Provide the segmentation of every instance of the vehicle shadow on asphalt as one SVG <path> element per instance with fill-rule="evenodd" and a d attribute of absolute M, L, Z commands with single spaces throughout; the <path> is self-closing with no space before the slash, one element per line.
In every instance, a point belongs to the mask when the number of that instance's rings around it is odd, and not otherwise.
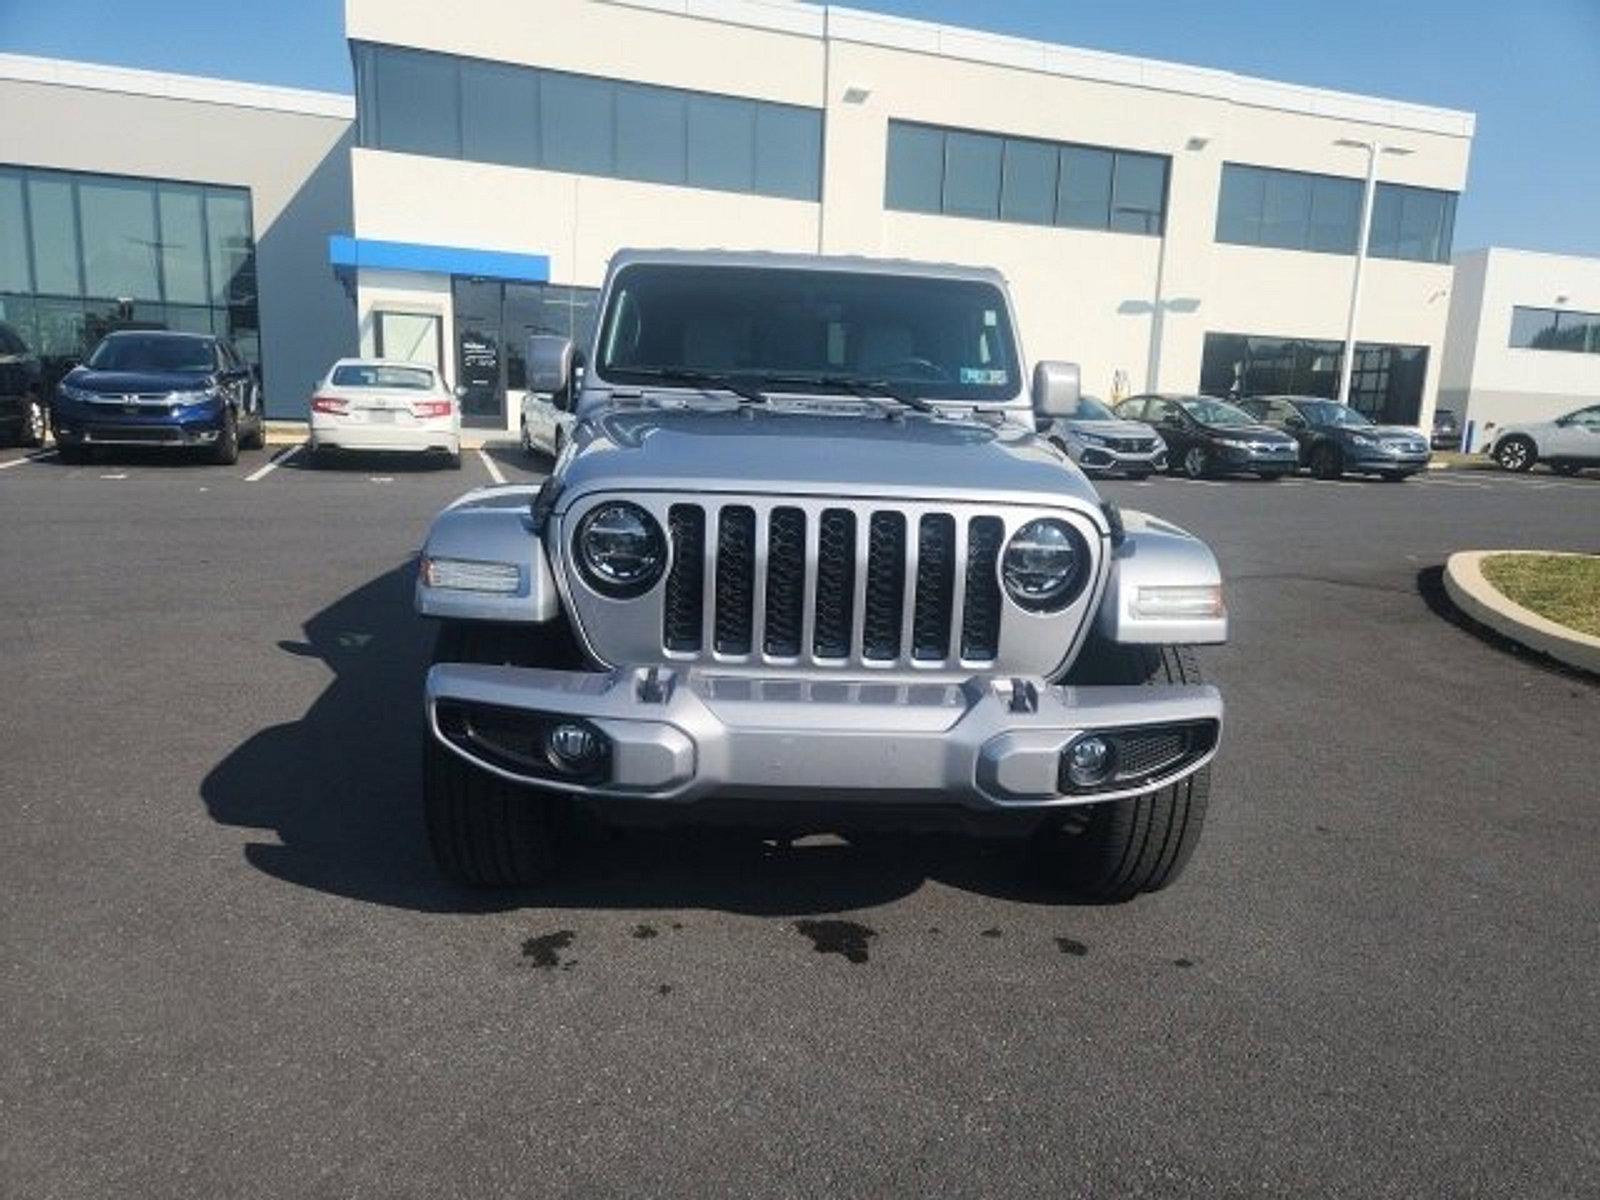
<path fill-rule="evenodd" d="M 322 451 L 314 454 L 307 448 L 296 454 L 279 460 L 279 469 L 290 471 L 323 472 L 331 474 L 344 473 L 366 475 L 427 474 L 454 471 L 443 454 L 427 454 L 414 452 L 358 451 Z"/>
<path fill-rule="evenodd" d="M 701 909 L 774 916 L 844 912 L 891 902 L 935 881 L 979 894 L 1036 903 L 1065 904 L 1067 897 L 1028 867 L 1022 844 L 933 835 L 803 839 L 798 845 L 742 831 L 695 827 L 619 832 L 589 828 L 580 832 L 563 873 L 537 890 L 485 892 L 451 886 L 440 880 L 428 856 L 421 801 L 421 685 L 432 649 L 433 630 L 410 609 L 414 564 L 408 561 L 348 594 L 304 622 L 305 641 L 279 643 L 285 653 L 322 660 L 334 677 L 300 719 L 256 732 L 208 772 L 199 789 L 211 817 L 219 823 L 272 835 L 245 846 L 245 861 L 275 879 L 331 894 L 411 910 L 430 912 L 500 911 L 521 908 L 664 910 Z"/>

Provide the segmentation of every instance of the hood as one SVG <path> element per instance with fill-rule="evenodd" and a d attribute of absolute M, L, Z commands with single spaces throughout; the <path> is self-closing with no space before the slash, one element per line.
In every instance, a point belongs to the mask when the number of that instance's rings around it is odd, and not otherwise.
<path fill-rule="evenodd" d="M 797 412 L 786 407 L 721 409 L 612 408 L 579 425 L 570 457 L 560 465 L 563 498 L 594 489 L 716 491 L 803 495 L 882 496 L 1077 505 L 1097 511 L 1100 499 L 1080 472 L 1055 449 L 1020 424 L 918 414 L 886 418 L 875 411 L 839 411 L 837 405 Z"/>
<path fill-rule="evenodd" d="M 1062 428 L 1081 433 L 1091 434 L 1104 437 L 1154 439 L 1157 435 L 1152 427 L 1141 422 L 1117 419 L 1091 419 L 1061 418 L 1057 422 Z"/>
<path fill-rule="evenodd" d="M 112 394 L 123 393 L 158 393 L 199 390 L 209 387 L 213 383 L 210 375 L 191 372 L 132 371 L 99 371 L 79 366 L 61 380 L 70 386 L 89 391 Z"/>

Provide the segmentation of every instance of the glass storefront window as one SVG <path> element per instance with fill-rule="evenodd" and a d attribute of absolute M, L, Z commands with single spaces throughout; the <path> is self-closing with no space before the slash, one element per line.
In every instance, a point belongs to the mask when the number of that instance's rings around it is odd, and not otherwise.
<path fill-rule="evenodd" d="M 250 196 L 244 189 L 6 165 L 0 168 L 0 293 L 18 331 L 55 370 L 83 356 L 104 332 L 133 324 L 229 335 L 247 360 L 259 364 L 259 328 Z"/>
<path fill-rule="evenodd" d="M 1200 391 L 1230 398 L 1282 394 L 1335 398 L 1338 393 L 1343 352 L 1341 341 L 1216 333 L 1205 334 Z M 1350 405 L 1379 423 L 1415 425 L 1419 418 L 1428 362 L 1427 347 L 1357 342 Z"/>

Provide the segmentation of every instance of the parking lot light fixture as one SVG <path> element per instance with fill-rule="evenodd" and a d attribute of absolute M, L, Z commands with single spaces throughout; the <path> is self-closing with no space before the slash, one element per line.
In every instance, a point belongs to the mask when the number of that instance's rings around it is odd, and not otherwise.
<path fill-rule="evenodd" d="M 1377 173 L 1377 166 L 1380 155 L 1406 156 L 1415 152 L 1407 147 L 1383 144 L 1377 141 L 1341 137 L 1333 142 L 1335 146 L 1367 150 L 1368 160 L 1359 230 L 1358 245 L 1341 366 L 1338 402 L 1348 406 L 1353 374 L 1356 330 L 1360 301 L 1364 265 L 1368 255 Z"/>

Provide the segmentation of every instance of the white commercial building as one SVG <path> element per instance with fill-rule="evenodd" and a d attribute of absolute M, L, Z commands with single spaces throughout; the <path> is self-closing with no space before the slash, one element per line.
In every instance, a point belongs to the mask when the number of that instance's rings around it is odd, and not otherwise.
<path fill-rule="evenodd" d="M 302 415 L 314 381 L 337 355 L 359 351 L 433 360 L 465 391 L 469 425 L 514 431 L 529 332 L 587 333 L 608 260 L 621 247 L 727 248 L 897 257 L 999 267 L 1013 283 L 1027 354 L 1079 361 L 1088 390 L 1103 397 L 1144 390 L 1337 394 L 1355 282 L 1360 281 L 1351 400 L 1380 419 L 1427 424 L 1438 392 L 1451 283 L 1450 255 L 1456 200 L 1465 180 L 1475 120 L 1461 113 L 785 0 L 346 0 L 356 98 L 3 55 L 0 69 L 0 316 L 46 356 L 63 363 L 106 329 L 130 321 L 227 332 L 263 365 L 270 414 Z M 1368 167 L 1375 168 L 1368 256 L 1359 256 Z"/>
<path fill-rule="evenodd" d="M 108 329 L 138 325 L 211 332 L 230 337 L 248 359 L 261 366 L 268 415 L 303 416 L 312 387 L 331 361 L 354 345 L 352 301 L 327 266 L 327 237 L 351 221 L 349 163 L 353 108 L 349 96 L 0 54 L 0 319 L 43 359 L 50 375 L 59 375 Z"/>
<path fill-rule="evenodd" d="M 1455 200 L 1465 180 L 1474 122 L 1472 115 L 784 0 L 474 0 L 442 12 L 431 0 L 347 0 L 347 29 L 357 70 L 358 146 L 351 152 L 354 226 L 332 256 L 356 288 L 362 350 L 435 357 L 468 391 L 469 420 L 513 428 L 529 331 L 586 332 L 608 259 L 621 247 L 717 247 L 885 256 L 997 266 L 1013 283 L 1028 356 L 1078 360 L 1089 391 L 1192 390 L 1336 394 L 1355 277 L 1365 176 L 1374 155 L 1378 177 L 1357 322 L 1352 401 L 1381 419 L 1426 424 L 1434 407 L 1445 335 Z"/>
<path fill-rule="evenodd" d="M 1465 429 L 1470 423 L 1472 450 L 1485 446 L 1495 426 L 1552 419 L 1600 401 L 1600 258 L 1557 255 L 1491 247 L 1456 257 L 1447 336 L 1441 376 L 1439 407 L 1456 412 Z"/>

